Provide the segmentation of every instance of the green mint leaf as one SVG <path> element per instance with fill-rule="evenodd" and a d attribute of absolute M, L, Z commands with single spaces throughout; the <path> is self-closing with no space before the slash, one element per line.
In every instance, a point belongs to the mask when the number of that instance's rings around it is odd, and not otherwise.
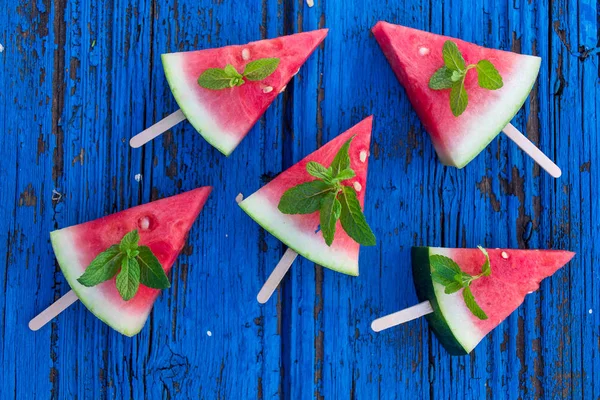
<path fill-rule="evenodd" d="M 485 261 L 482 267 L 482 271 L 480 275 L 481 276 L 490 276 L 491 274 L 491 268 L 489 256 L 487 252 L 482 246 L 478 246 L 479 250 L 484 254 L 486 260 Z"/>
<path fill-rule="evenodd" d="M 479 61 L 476 66 L 477 71 L 478 75 L 478 83 L 480 87 L 486 89 L 495 90 L 499 89 L 503 87 L 503 81 L 501 76 L 498 71 L 493 64 L 489 61 L 484 59 Z"/>
<path fill-rule="evenodd" d="M 453 115 L 456 117 L 460 116 L 466 109 L 468 104 L 468 96 L 464 84 L 464 79 L 454 83 L 451 89 L 450 96 L 450 104 Z"/>
<path fill-rule="evenodd" d="M 454 71 L 464 71 L 466 68 L 465 62 L 463 57 L 455 42 L 448 40 L 444 43 L 442 52 L 443 56 L 444 62 L 447 68 Z"/>
<path fill-rule="evenodd" d="M 238 86 L 236 78 L 229 76 L 223 69 L 215 68 L 210 68 L 203 72 L 198 79 L 198 83 L 201 87 L 212 90 L 220 90 L 232 87 L 237 85 Z M 242 80 L 241 80 L 243 85 L 243 78 Z M 237 78 L 238 80 L 242 78 Z"/>
<path fill-rule="evenodd" d="M 477 303 L 472 292 L 469 287 L 465 287 L 463 291 L 463 296 L 465 303 L 469 309 L 475 316 L 481 320 L 485 320 L 489 318 L 484 311 L 480 307 Z"/>
<path fill-rule="evenodd" d="M 320 180 L 316 180 L 300 184 L 287 190 L 281 197 L 277 208 L 284 214 L 310 214 L 319 210 L 321 203 L 321 199 L 329 192 L 334 190 L 330 184 Z"/>
<path fill-rule="evenodd" d="M 350 179 L 356 176 L 355 172 L 352 169 L 348 168 L 339 172 L 335 179 L 339 182 Z"/>
<path fill-rule="evenodd" d="M 135 258 L 124 257 L 121 266 L 121 270 L 117 276 L 116 281 L 116 287 L 123 300 L 127 301 L 133 298 L 139 289 L 140 279 L 140 267 Z"/>
<path fill-rule="evenodd" d="M 340 221 L 343 228 L 350 237 L 358 243 L 365 246 L 374 246 L 376 243 L 376 238 L 368 224 L 363 213 L 354 188 L 347 186 L 343 186 L 340 195 L 341 208 Z"/>
<path fill-rule="evenodd" d="M 307 163 L 306 168 L 307 172 L 314 177 L 321 179 L 328 180 L 332 179 L 331 171 L 327 168 L 320 164 L 312 161 Z"/>
<path fill-rule="evenodd" d="M 170 282 L 165 272 L 160 263 L 149 247 L 145 246 L 139 246 L 139 254 L 136 259 L 140 267 L 140 283 L 148 287 L 156 289 L 165 289 L 170 287 Z"/>
<path fill-rule="evenodd" d="M 459 283 L 464 287 L 465 287 L 469 286 L 472 282 L 476 278 L 465 272 L 461 271 L 461 272 L 457 274 L 454 276 L 454 280 Z"/>
<path fill-rule="evenodd" d="M 331 191 L 326 194 L 321 200 L 320 215 L 320 230 L 327 245 L 331 247 L 335 234 L 337 221 L 340 217 L 341 209 L 341 205 L 337 197 L 337 192 Z"/>
<path fill-rule="evenodd" d="M 234 78 L 241 78 L 244 76 L 237 71 L 233 65 L 229 64 L 227 64 L 223 70 L 229 77 Z"/>
<path fill-rule="evenodd" d="M 349 168 L 350 168 L 350 164 L 349 149 L 351 142 L 355 136 L 353 136 L 345 142 L 339 149 L 330 166 L 334 178 L 337 177 L 340 172 Z"/>
<path fill-rule="evenodd" d="M 454 82 L 452 79 L 454 71 L 445 66 L 437 70 L 431 77 L 429 83 L 429 88 L 435 90 L 439 90 L 450 89 Z"/>
<path fill-rule="evenodd" d="M 268 77 L 275 71 L 278 66 L 280 62 L 280 58 L 264 58 L 255 60 L 248 63 L 245 68 L 243 75 L 245 78 L 251 81 L 257 81 L 262 80 Z"/>
<path fill-rule="evenodd" d="M 449 284 L 445 286 L 444 292 L 447 294 L 451 294 L 457 292 L 464 287 L 463 285 L 458 282 L 450 282 Z"/>
<path fill-rule="evenodd" d="M 433 280 L 445 286 L 447 286 L 455 282 L 457 282 L 455 277 L 463 272 L 455 261 L 450 258 L 442 255 L 432 255 L 430 257 L 431 275 Z"/>
<path fill-rule="evenodd" d="M 133 251 L 137 250 L 138 246 L 138 243 L 140 239 L 139 234 L 137 230 L 133 230 L 125 235 L 121 240 L 119 247 L 122 252 L 129 254 Z"/>
<path fill-rule="evenodd" d="M 466 72 L 452 71 L 452 73 L 450 79 L 453 82 L 457 82 L 463 78 L 465 76 Z"/>
<path fill-rule="evenodd" d="M 105 251 L 96 256 L 86 269 L 82 275 L 77 279 L 80 284 L 87 287 L 92 287 L 113 278 L 117 273 L 121 264 L 121 262 L 125 255 L 120 249 L 118 245 L 113 245 Z"/>

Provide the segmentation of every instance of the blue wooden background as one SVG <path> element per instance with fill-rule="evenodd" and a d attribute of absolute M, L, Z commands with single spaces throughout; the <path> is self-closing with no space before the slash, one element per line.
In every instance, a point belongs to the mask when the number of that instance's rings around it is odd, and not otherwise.
<path fill-rule="evenodd" d="M 311 9 L 302 1 L 152 0 L 0 0 L 0 182 L 0 255 L 0 399 L 54 398 L 301 399 L 600 398 L 600 244 L 595 238 L 600 228 L 599 168 L 600 128 L 599 6 L 596 0 L 459 0 L 317 1 Z M 443 167 L 369 29 L 380 19 L 543 58 L 539 79 L 525 107 L 512 122 L 562 166 L 564 175 L 554 181 L 504 137 L 500 137 L 463 170 Z M 48 232 L 202 185 L 215 187 L 172 274 L 173 287 L 161 295 L 144 330 L 132 340 L 115 333 L 78 303 L 38 333 L 28 331 L 27 321 L 69 289 L 53 257 Z M 254 297 L 285 248 L 244 214 L 233 201 L 238 192 L 251 193 L 276 174 L 369 114 L 375 114 L 366 213 L 379 239 L 378 247 L 361 250 L 361 277 L 351 278 L 303 261 L 296 262 L 275 299 L 260 307 Z M 579 253 L 569 265 L 551 278 L 469 356 L 452 359 L 440 346 L 422 319 L 377 335 L 368 328 L 373 318 L 416 303 L 408 259 L 411 245 L 565 248 Z M 229 159 L 219 154 L 185 122 L 141 150 L 130 149 L 128 138 L 176 109 L 160 64 L 160 53 L 240 43 L 323 27 L 330 28 L 329 36 Z"/>

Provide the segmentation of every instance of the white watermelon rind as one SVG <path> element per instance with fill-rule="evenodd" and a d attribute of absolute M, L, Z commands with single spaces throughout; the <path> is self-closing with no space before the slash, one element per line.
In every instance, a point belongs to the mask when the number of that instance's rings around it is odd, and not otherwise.
<path fill-rule="evenodd" d="M 198 98 L 194 89 L 197 84 L 196 80 L 190 81 L 188 77 L 184 72 L 185 51 L 182 53 L 172 53 L 162 54 L 161 58 L 165 75 L 173 96 L 186 118 L 204 139 L 223 154 L 229 156 L 240 142 L 242 138 L 238 138 L 230 132 L 223 131 L 207 109 Z"/>
<path fill-rule="evenodd" d="M 308 234 L 298 229 L 290 222 L 288 217 L 282 213 L 262 195 L 258 193 L 253 194 L 238 204 L 252 219 L 291 249 L 305 258 L 319 265 L 348 275 L 355 276 L 359 276 L 358 261 L 352 259 L 342 252 L 331 248 L 327 245 L 319 234 Z"/>
<path fill-rule="evenodd" d="M 52 246 L 62 272 L 70 286 L 87 309 L 103 322 L 122 334 L 130 337 L 139 333 L 144 326 L 148 316 L 148 313 L 116 313 L 115 307 L 110 305 L 110 300 L 104 297 L 98 289 L 93 287 L 89 288 L 80 284 L 77 280 L 82 274 L 86 267 L 80 263 L 78 255 L 79 250 L 74 244 L 71 232 L 66 228 L 49 233 Z"/>
<path fill-rule="evenodd" d="M 505 78 L 505 85 L 503 89 L 503 97 L 488 105 L 488 111 L 468 121 L 471 126 L 465 126 L 465 132 L 478 132 L 478 136 L 481 140 L 476 141 L 470 136 L 464 138 L 464 142 L 455 147 L 466 149 L 453 157 L 446 158 L 441 152 L 437 152 L 441 162 L 446 165 L 462 168 L 480 154 L 514 117 L 522 107 L 530 93 L 535 83 L 540 70 L 541 58 L 536 56 L 522 55 L 521 64 L 515 68 L 515 72 L 510 80 Z M 488 127 L 484 131 L 482 127 Z"/>

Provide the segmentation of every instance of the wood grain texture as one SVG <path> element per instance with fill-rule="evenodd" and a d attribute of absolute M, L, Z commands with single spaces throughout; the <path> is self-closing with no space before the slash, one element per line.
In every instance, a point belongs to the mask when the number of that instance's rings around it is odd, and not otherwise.
<path fill-rule="evenodd" d="M 232 399 L 322 399 L 573 398 L 600 399 L 600 250 L 596 236 L 600 230 L 597 155 L 600 150 L 600 7 L 596 1 L 393 0 L 374 2 L 317 0 L 311 9 L 301 0 L 226 1 L 56 0 L 0 1 L 0 124 L 0 216 L 1 265 L 0 324 L 0 398 L 81 399 L 175 398 Z M 500 137 L 463 170 L 442 167 L 406 96 L 369 30 L 381 19 L 504 49 L 543 57 L 538 84 L 513 123 L 563 168 L 563 177 L 554 181 L 504 137 Z M 158 298 L 146 328 L 132 340 L 117 334 L 77 303 L 36 334 L 27 330 L 27 320 L 70 289 L 54 260 L 48 232 L 202 185 L 215 187 L 174 269 L 172 287 Z M 367 192 L 367 217 L 379 239 L 378 247 L 361 249 L 361 276 L 353 279 L 299 259 L 272 300 L 260 307 L 254 297 L 285 249 L 279 241 L 263 231 L 234 204 L 236 194 L 253 192 L 281 171 L 370 114 L 375 115 Z M 578 252 L 576 259 L 550 279 L 467 357 L 453 358 L 444 352 L 422 319 L 376 335 L 369 328 L 370 320 L 417 302 L 408 262 L 411 245 L 474 246 L 480 244 L 490 247 L 563 248 Z M 331 28 L 328 37 L 234 153 L 225 159 L 184 122 L 143 149 L 129 149 L 128 138 L 177 109 L 161 69 L 160 53 L 234 44 L 323 27 Z"/>

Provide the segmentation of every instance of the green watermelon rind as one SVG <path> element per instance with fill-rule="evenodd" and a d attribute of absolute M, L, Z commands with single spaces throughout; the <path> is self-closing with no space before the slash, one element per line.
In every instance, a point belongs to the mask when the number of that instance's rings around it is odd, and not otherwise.
<path fill-rule="evenodd" d="M 524 76 L 523 80 L 528 81 L 528 84 L 522 85 L 518 92 L 512 92 L 510 98 L 500 102 L 506 104 L 514 101 L 514 105 L 512 109 L 508 107 L 507 116 L 499 126 L 494 127 L 490 127 L 489 133 L 482 136 L 486 136 L 485 140 L 480 141 L 478 146 L 470 151 L 464 153 L 464 157 L 455 157 L 451 161 L 440 156 L 440 161 L 445 165 L 454 166 L 459 169 L 464 167 L 481 153 L 502 131 L 512 120 L 522 107 L 527 99 L 537 79 L 541 64 L 541 58 L 534 56 L 525 56 L 528 63 L 526 67 L 522 66 L 521 70 L 516 72 Z M 497 106 L 492 107 L 497 109 Z"/>
<path fill-rule="evenodd" d="M 287 231 L 282 229 L 275 229 L 275 222 L 260 215 L 265 214 L 264 210 L 270 206 L 268 202 L 262 200 L 258 194 L 254 194 L 238 204 L 253 220 L 294 251 L 305 258 L 317 264 L 335 271 L 343 273 L 352 276 L 359 276 L 358 262 L 341 262 L 333 257 L 325 258 L 326 251 L 312 251 L 299 244 L 299 236 L 304 233 L 297 234 L 293 233 L 293 227 L 290 227 Z M 327 247 L 323 240 L 318 241 L 319 236 L 314 234 L 314 247 L 321 245 Z M 277 209 L 275 212 L 280 213 Z M 350 263 L 354 265 L 349 266 Z"/>
<path fill-rule="evenodd" d="M 141 331 L 145 324 L 147 316 L 142 317 L 142 323 L 126 325 L 122 323 L 124 319 L 116 318 L 112 318 L 98 306 L 91 298 L 90 294 L 86 293 L 87 288 L 81 285 L 76 279 L 80 276 L 75 276 L 77 268 L 71 266 L 75 263 L 79 264 L 76 258 L 76 252 L 69 237 L 70 233 L 65 232 L 66 229 L 50 232 L 50 237 L 52 246 L 62 272 L 71 288 L 89 311 L 106 324 L 124 335 L 131 337 L 135 335 Z"/>
<path fill-rule="evenodd" d="M 165 75 L 173 96 L 185 117 L 205 140 L 223 154 L 228 157 L 237 146 L 242 139 L 236 140 L 231 134 L 222 131 L 204 108 L 198 101 L 192 89 L 189 89 L 189 84 L 186 80 L 186 76 L 182 72 L 182 68 L 181 63 L 185 53 L 169 53 L 160 55 Z"/>
<path fill-rule="evenodd" d="M 413 274 L 413 278 L 418 298 L 420 302 L 429 301 L 434 312 L 427 315 L 425 315 L 430 327 L 434 332 L 439 341 L 448 352 L 449 354 L 459 356 L 468 354 L 470 350 L 466 349 L 457 339 L 449 325 L 441 309 L 435 287 L 431 277 L 431 267 L 429 259 L 431 253 L 429 247 L 413 247 L 411 253 Z"/>

